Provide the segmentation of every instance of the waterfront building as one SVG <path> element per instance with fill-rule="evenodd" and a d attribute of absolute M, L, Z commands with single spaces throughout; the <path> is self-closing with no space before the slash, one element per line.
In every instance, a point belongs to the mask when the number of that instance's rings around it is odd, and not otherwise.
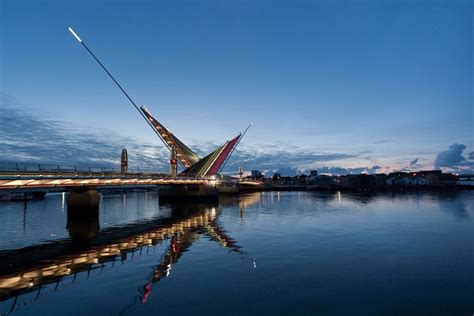
<path fill-rule="evenodd" d="M 310 187 L 323 188 L 327 188 L 331 187 L 334 183 L 334 179 L 332 176 L 326 175 L 321 175 L 317 176 L 310 176 L 308 177 L 306 182 Z"/>
<path fill-rule="evenodd" d="M 354 188 L 362 188 L 375 187 L 375 179 L 373 176 L 366 174 L 360 174 L 356 175 L 348 175 L 348 181 L 349 187 Z"/>
<path fill-rule="evenodd" d="M 474 174 L 463 174 L 465 175 L 460 175 L 458 176 L 457 185 L 464 186 L 474 187 Z"/>
<path fill-rule="evenodd" d="M 262 177 L 262 171 L 258 170 L 252 170 L 251 173 L 251 177 L 257 179 L 263 178 Z"/>
<path fill-rule="evenodd" d="M 388 176 L 386 174 L 382 173 L 380 174 L 375 174 L 373 175 L 376 187 L 382 187 L 386 186 L 386 181 L 388 178 Z"/>
<path fill-rule="evenodd" d="M 426 170 L 424 171 L 419 171 L 418 174 L 424 177 L 428 180 L 431 185 L 438 185 L 440 184 L 440 180 L 439 177 L 442 176 L 442 171 L 440 170 Z"/>
<path fill-rule="evenodd" d="M 441 173 L 438 177 L 439 184 L 442 186 L 455 186 L 458 180 L 458 175 L 451 173 Z"/>
<path fill-rule="evenodd" d="M 390 186 L 394 186 L 398 184 L 398 178 L 393 176 L 391 177 L 389 177 L 386 181 L 386 185 Z"/>
<path fill-rule="evenodd" d="M 429 181 L 423 177 L 419 176 L 406 176 L 408 177 L 404 177 L 398 181 L 398 184 L 402 186 L 424 186 L 429 184 Z"/>

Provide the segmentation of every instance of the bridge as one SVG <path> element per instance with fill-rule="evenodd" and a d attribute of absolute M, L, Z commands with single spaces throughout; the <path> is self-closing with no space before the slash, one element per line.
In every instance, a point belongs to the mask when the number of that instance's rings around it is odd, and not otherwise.
<path fill-rule="evenodd" d="M 49 189 L 62 190 L 92 189 L 98 187 L 136 187 L 166 185 L 201 185 L 216 186 L 216 178 L 206 177 L 197 178 L 188 176 L 170 177 L 169 175 L 157 173 L 126 173 L 122 174 L 109 171 L 96 172 L 78 171 L 26 171 L 2 170 L 0 173 L 0 190 L 19 190 L 28 191 Z"/>
<path fill-rule="evenodd" d="M 173 186 L 172 190 L 162 190 L 163 194 L 173 195 L 213 196 L 217 194 L 216 188 L 218 175 L 248 129 L 243 133 L 227 141 L 209 154 L 202 158 L 180 140 L 163 125 L 157 121 L 145 107 L 140 107 L 141 113 L 148 123 L 170 151 L 170 174 L 128 172 L 128 153 L 123 152 L 120 172 L 103 170 L 97 171 L 74 168 L 61 168 L 61 166 L 49 165 L 51 167 L 42 169 L 39 163 L 37 171 L 30 166 L 15 163 L 7 164 L 7 167 L 0 171 L 0 190 L 19 191 L 49 189 L 75 191 L 82 191 L 99 187 L 116 187 Z M 178 173 L 178 162 L 185 169 Z M 191 186 L 190 190 L 187 186 Z"/>
<path fill-rule="evenodd" d="M 130 172 L 122 173 L 110 170 L 88 170 L 73 168 L 42 169 L 40 165 L 37 170 L 32 170 L 32 165 L 23 165 L 24 168 L 3 168 L 0 172 L 0 198 L 8 198 L 8 195 L 20 194 L 21 199 L 26 201 L 30 196 L 38 192 L 44 195 L 47 192 L 68 192 L 67 204 L 72 211 L 78 206 L 82 208 L 81 212 L 85 212 L 98 206 L 100 201 L 98 190 L 109 189 L 160 188 L 160 195 L 162 199 L 170 199 L 182 197 L 209 199 L 217 199 L 219 192 L 217 188 L 218 182 L 215 177 L 197 177 L 182 175 L 173 177 L 167 174 L 157 173 L 146 173 Z M 18 166 L 16 163 L 11 165 Z"/>
<path fill-rule="evenodd" d="M 87 191 L 92 191 L 98 188 L 120 188 L 160 186 L 160 195 L 166 197 L 216 197 L 219 192 L 217 186 L 223 181 L 219 174 L 251 125 L 234 137 L 226 141 L 204 157 L 201 157 L 154 117 L 146 107 L 137 105 L 104 65 L 75 32 L 70 28 L 68 29 L 74 37 L 87 51 L 113 81 L 170 152 L 170 158 L 169 162 L 170 170 L 169 174 L 155 173 L 128 173 L 128 156 L 126 152 L 122 153 L 122 169 L 120 173 L 103 171 L 99 172 L 72 170 L 60 170 L 40 170 L 34 171 L 17 168 L 0 171 L 0 191 L 19 192 L 45 190 L 63 190 L 71 193 L 78 193 L 82 194 Z M 232 187 L 237 188 L 237 179 L 226 178 L 227 188 Z M 88 195 L 91 203 L 93 203 L 92 193 Z M 178 166 L 182 168 L 178 173 Z M 68 203 L 73 200 L 68 199 Z"/>

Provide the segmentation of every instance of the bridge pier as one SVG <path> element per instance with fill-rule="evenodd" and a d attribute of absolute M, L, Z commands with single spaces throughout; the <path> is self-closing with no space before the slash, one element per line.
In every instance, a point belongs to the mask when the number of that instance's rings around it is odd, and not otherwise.
<path fill-rule="evenodd" d="M 96 190 L 88 190 L 86 191 L 73 191 L 68 193 L 67 198 L 67 224 L 66 228 L 68 229 L 71 239 L 81 241 L 86 240 L 90 240 L 97 236 L 100 228 L 99 221 L 99 212 L 100 196 Z"/>
<path fill-rule="evenodd" d="M 77 208 L 91 208 L 98 207 L 100 202 L 100 196 L 96 190 L 80 190 L 68 192 L 67 197 L 67 203 L 68 207 Z"/>

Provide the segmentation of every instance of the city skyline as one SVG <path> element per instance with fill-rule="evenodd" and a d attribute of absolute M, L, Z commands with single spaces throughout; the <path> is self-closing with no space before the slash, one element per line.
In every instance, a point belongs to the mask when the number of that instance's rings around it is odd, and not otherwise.
<path fill-rule="evenodd" d="M 326 2 L 290 4 L 201 2 L 181 4 L 142 2 L 134 7 L 120 2 L 112 7 L 106 2 L 79 1 L 76 8 L 52 0 L 49 7 L 29 1 L 18 2 L 4 1 L 2 5 L 2 61 L 0 120 L 0 132 L 6 136 L 0 143 L 0 160 L 36 161 L 58 163 L 118 163 L 122 146 L 130 149 L 130 163 L 141 167 L 166 168 L 168 157 L 165 147 L 98 67 L 67 32 L 67 27 L 72 26 L 89 46 L 98 54 L 137 103 L 146 105 L 158 119 L 201 154 L 241 131 L 251 122 L 255 124 L 223 171 L 236 173 L 238 167 L 290 174 L 316 169 L 329 173 L 381 172 L 438 168 L 460 172 L 472 172 L 474 165 L 472 86 L 472 5 L 467 1 L 430 5 L 361 3 L 331 4 Z"/>

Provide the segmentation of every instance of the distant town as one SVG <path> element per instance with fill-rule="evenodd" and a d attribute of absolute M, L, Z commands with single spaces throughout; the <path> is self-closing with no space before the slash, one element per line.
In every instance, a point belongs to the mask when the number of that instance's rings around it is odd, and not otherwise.
<path fill-rule="evenodd" d="M 439 189 L 474 188 L 474 174 L 465 174 L 443 173 L 442 170 L 426 170 L 415 172 L 394 172 L 387 174 L 360 174 L 336 175 L 318 174 L 318 170 L 311 170 L 309 175 L 304 174 L 295 176 L 283 176 L 277 173 L 270 177 L 265 177 L 261 170 L 252 170 L 250 175 L 246 177 L 241 177 L 241 181 L 250 180 L 258 180 L 263 182 L 263 189 L 276 190 L 359 190 L 407 188 L 411 189 L 422 188 Z"/>

